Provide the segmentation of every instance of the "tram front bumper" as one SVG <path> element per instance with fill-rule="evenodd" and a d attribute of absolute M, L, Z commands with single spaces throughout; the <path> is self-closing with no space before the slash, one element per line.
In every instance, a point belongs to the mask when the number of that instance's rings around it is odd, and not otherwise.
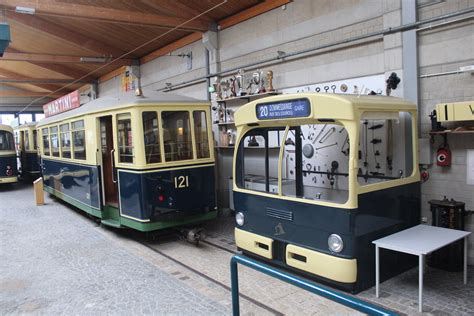
<path fill-rule="evenodd" d="M 0 177 L 0 184 L 13 183 L 17 182 L 18 181 L 17 176 L 12 176 L 14 177 Z"/>
<path fill-rule="evenodd" d="M 346 259 L 326 254 L 291 244 L 287 244 L 285 248 L 285 264 L 290 267 L 318 276 L 341 283 L 353 283 L 357 281 L 357 259 Z M 245 231 L 235 227 L 235 238 L 237 247 L 270 260 L 274 260 L 273 247 L 273 239 Z"/>

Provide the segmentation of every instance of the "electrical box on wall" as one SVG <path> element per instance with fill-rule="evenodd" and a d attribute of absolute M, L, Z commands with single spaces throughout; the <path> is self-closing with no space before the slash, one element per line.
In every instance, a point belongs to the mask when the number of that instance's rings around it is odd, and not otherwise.
<path fill-rule="evenodd" d="M 430 139 L 428 138 L 421 138 L 417 141 L 419 141 L 419 147 L 418 145 L 419 151 L 419 164 L 424 165 L 428 165 L 432 164 L 432 150 L 430 144 Z"/>
<path fill-rule="evenodd" d="M 465 102 L 447 103 L 436 104 L 437 120 L 438 122 L 451 121 L 469 121 L 474 120 L 474 101 L 469 101 Z"/>

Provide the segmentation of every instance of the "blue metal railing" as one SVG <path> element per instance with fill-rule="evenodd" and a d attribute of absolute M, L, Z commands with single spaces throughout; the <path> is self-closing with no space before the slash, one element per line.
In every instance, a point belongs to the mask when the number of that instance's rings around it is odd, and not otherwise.
<path fill-rule="evenodd" d="M 232 300 L 233 316 L 240 316 L 238 273 L 237 264 L 239 263 L 260 272 L 296 286 L 315 294 L 319 295 L 333 301 L 364 313 L 371 315 L 398 315 L 392 311 L 379 307 L 343 293 L 326 288 L 315 283 L 284 272 L 276 269 L 268 265 L 258 262 L 243 255 L 234 255 L 231 259 L 230 265 L 231 271 L 231 286 Z"/>

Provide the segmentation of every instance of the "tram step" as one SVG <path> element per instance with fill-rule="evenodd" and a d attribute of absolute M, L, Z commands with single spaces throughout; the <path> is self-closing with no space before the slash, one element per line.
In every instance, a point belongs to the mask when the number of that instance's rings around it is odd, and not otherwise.
<path fill-rule="evenodd" d="M 121 228 L 120 222 L 110 219 L 104 219 L 106 220 L 101 220 L 101 223 L 104 225 L 113 227 L 117 228 Z"/>

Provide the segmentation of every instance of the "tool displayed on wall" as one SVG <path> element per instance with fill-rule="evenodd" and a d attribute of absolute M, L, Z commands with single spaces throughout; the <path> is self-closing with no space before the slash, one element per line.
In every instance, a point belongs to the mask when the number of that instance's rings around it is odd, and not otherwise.
<path fill-rule="evenodd" d="M 330 176 L 328 173 L 328 177 L 330 181 L 330 185 L 333 186 L 335 182 L 335 177 L 334 175 L 338 168 L 339 168 L 339 163 L 335 160 L 331 162 L 331 169 Z"/>
<path fill-rule="evenodd" d="M 321 149 L 330 147 L 335 146 L 339 143 L 336 142 L 335 143 L 319 147 L 316 147 L 315 150 L 319 150 Z"/>
<path fill-rule="evenodd" d="M 394 72 L 392 72 L 388 79 L 386 81 L 386 95 L 389 96 L 390 96 L 392 90 L 395 90 L 400 82 L 401 81 L 397 74 Z"/>
<path fill-rule="evenodd" d="M 376 144 L 378 144 L 382 142 L 382 140 L 378 138 L 374 138 L 369 142 L 375 145 Z"/>
<path fill-rule="evenodd" d="M 315 90 L 315 91 L 319 93 L 321 91 L 320 87 L 316 87 Z"/>
<path fill-rule="evenodd" d="M 330 128 L 324 135 L 323 135 L 319 141 L 320 144 L 324 143 L 335 131 L 336 130 L 335 127 Z"/>
<path fill-rule="evenodd" d="M 320 131 L 319 132 L 316 136 L 313 141 L 313 143 L 314 145 L 319 138 L 325 129 L 327 125 L 328 124 L 324 124 Z"/>
<path fill-rule="evenodd" d="M 309 159 L 313 157 L 314 153 L 314 149 L 312 145 L 310 144 L 305 144 L 302 149 L 303 153 L 304 156 Z"/>
<path fill-rule="evenodd" d="M 327 91 L 331 88 L 328 86 L 324 86 L 324 89 L 327 94 L 329 92 Z"/>
<path fill-rule="evenodd" d="M 437 151 L 436 159 L 436 163 L 438 166 L 447 167 L 451 165 L 451 152 L 447 143 L 442 144 L 440 147 Z"/>
<path fill-rule="evenodd" d="M 345 139 L 341 148 L 341 152 L 346 156 L 349 156 L 349 135 L 347 134 Z"/>
<path fill-rule="evenodd" d="M 348 90 L 348 86 L 345 84 L 341 84 L 340 89 L 340 91 L 344 93 Z"/>
<path fill-rule="evenodd" d="M 335 93 L 337 87 L 335 86 L 337 85 L 331 85 L 331 90 L 332 88 L 333 93 Z"/>
<path fill-rule="evenodd" d="M 364 162 L 363 164 L 367 169 L 368 165 L 368 122 L 367 120 L 363 122 L 364 126 Z"/>
<path fill-rule="evenodd" d="M 393 165 L 393 127 L 392 122 L 390 119 L 387 123 L 387 131 L 386 152 L 386 160 L 388 172 L 391 176 L 392 173 Z"/>

